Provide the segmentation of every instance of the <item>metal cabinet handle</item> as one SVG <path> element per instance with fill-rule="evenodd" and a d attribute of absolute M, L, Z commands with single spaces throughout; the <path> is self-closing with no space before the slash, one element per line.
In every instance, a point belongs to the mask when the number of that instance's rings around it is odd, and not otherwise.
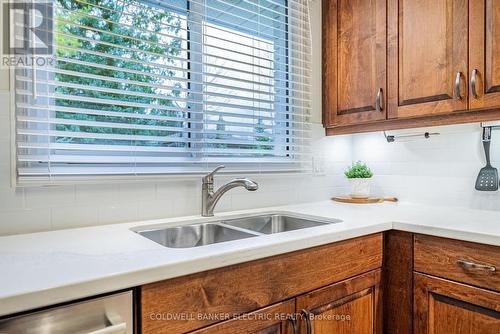
<path fill-rule="evenodd" d="M 376 99 L 376 110 L 380 112 L 382 112 L 384 109 L 384 105 L 383 92 L 382 88 L 379 88 Z"/>
<path fill-rule="evenodd" d="M 301 312 L 305 319 L 306 323 L 306 334 L 313 334 L 312 324 L 312 320 L 313 314 L 310 312 L 304 309 Z"/>
<path fill-rule="evenodd" d="M 461 84 L 462 74 L 461 72 L 457 72 L 455 82 L 455 98 L 459 100 L 463 99 L 462 98 L 461 93 Z"/>
<path fill-rule="evenodd" d="M 488 265 L 478 264 L 470 261 L 459 259 L 461 260 L 457 260 L 457 264 L 461 267 L 468 270 L 483 270 L 491 272 L 496 272 L 496 267 L 492 265 Z"/>
<path fill-rule="evenodd" d="M 478 98 L 477 89 L 477 77 L 478 71 L 477 69 L 473 69 L 471 75 L 471 92 L 472 96 L 476 99 Z"/>
<path fill-rule="evenodd" d="M 295 316 L 293 315 L 288 315 L 287 319 L 291 324 L 293 330 L 293 334 L 299 334 L 299 329 L 297 324 L 297 320 Z"/>

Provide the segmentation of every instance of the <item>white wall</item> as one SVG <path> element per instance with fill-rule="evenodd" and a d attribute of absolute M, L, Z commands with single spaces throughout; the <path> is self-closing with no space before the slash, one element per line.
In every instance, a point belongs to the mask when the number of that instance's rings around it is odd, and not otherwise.
<path fill-rule="evenodd" d="M 10 151 L 13 144 L 10 141 L 8 75 L 0 70 L 0 235 L 39 231 L 167 217 L 200 214 L 200 179 L 125 183 L 99 184 L 20 188 L 10 187 Z M 314 48 L 313 115 L 315 143 L 315 163 L 323 172 L 305 176 L 261 176 L 253 178 L 260 184 L 259 191 L 251 193 L 241 189 L 235 189 L 226 194 L 215 210 L 221 211 L 270 206 L 300 202 L 324 200 L 336 193 L 343 192 L 344 180 L 341 176 L 342 171 L 350 161 L 350 137 L 326 138 L 321 125 L 321 1 L 314 1 L 311 10 Z M 226 182 L 228 178 L 218 177 L 216 183 Z"/>

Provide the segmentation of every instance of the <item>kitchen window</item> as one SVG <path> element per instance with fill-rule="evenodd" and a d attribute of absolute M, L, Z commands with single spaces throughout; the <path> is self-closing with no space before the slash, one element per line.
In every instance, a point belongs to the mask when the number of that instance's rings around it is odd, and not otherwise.
<path fill-rule="evenodd" d="M 307 0 L 170 0 L 166 1 L 78 0 L 58 0 L 54 3 L 54 29 L 55 61 L 52 66 L 18 68 L 15 72 L 15 99 L 18 180 L 53 179 L 78 176 L 155 174 L 200 174 L 222 163 L 232 172 L 249 172 L 296 171 L 304 169 L 308 164 L 310 93 L 310 36 Z"/>

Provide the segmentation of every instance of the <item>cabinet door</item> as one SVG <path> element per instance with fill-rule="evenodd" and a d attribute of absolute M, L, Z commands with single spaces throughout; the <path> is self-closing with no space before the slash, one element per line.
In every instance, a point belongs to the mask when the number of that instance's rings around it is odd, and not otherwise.
<path fill-rule="evenodd" d="M 469 0 L 470 20 L 469 32 L 470 36 L 469 47 L 469 65 L 471 86 L 469 100 L 470 108 L 496 108 L 500 107 L 500 1 L 496 0 Z"/>
<path fill-rule="evenodd" d="M 388 53 L 389 73 L 389 118 L 399 118 L 438 114 L 444 114 L 467 109 L 468 43 L 468 0 L 389 0 L 388 23 L 389 49 Z"/>
<path fill-rule="evenodd" d="M 323 0 L 323 114 L 325 126 L 357 124 L 370 121 L 386 119 L 385 101 L 386 91 L 386 27 L 387 23 L 386 0 Z"/>
<path fill-rule="evenodd" d="M 422 274 L 414 273 L 414 334 L 480 334 L 498 334 L 500 330 L 500 293 L 495 292 Z"/>
<path fill-rule="evenodd" d="M 294 301 L 292 300 L 270 306 L 251 313 L 242 315 L 236 318 L 207 327 L 190 333 L 195 334 L 232 334 L 236 333 L 247 334 L 293 334 L 298 331 L 293 329 L 293 324 L 291 320 L 288 320 L 289 316 L 294 317 L 295 305 Z"/>
<path fill-rule="evenodd" d="M 327 334 L 333 333 L 340 334 L 363 334 L 382 333 L 381 328 L 382 321 L 381 316 L 380 282 L 381 270 L 375 270 L 312 292 L 306 295 L 298 297 L 296 305 L 297 311 L 303 314 L 301 321 L 302 333 Z"/>

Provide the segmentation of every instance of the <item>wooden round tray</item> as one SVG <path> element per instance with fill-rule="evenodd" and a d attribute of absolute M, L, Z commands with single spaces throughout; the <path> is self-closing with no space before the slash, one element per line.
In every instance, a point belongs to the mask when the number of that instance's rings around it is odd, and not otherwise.
<path fill-rule="evenodd" d="M 391 197 L 393 198 L 373 197 L 363 198 L 343 197 L 333 197 L 332 200 L 339 202 L 345 203 L 360 204 L 365 204 L 382 203 L 386 201 L 391 202 L 397 202 L 398 200 L 397 198 Z"/>

